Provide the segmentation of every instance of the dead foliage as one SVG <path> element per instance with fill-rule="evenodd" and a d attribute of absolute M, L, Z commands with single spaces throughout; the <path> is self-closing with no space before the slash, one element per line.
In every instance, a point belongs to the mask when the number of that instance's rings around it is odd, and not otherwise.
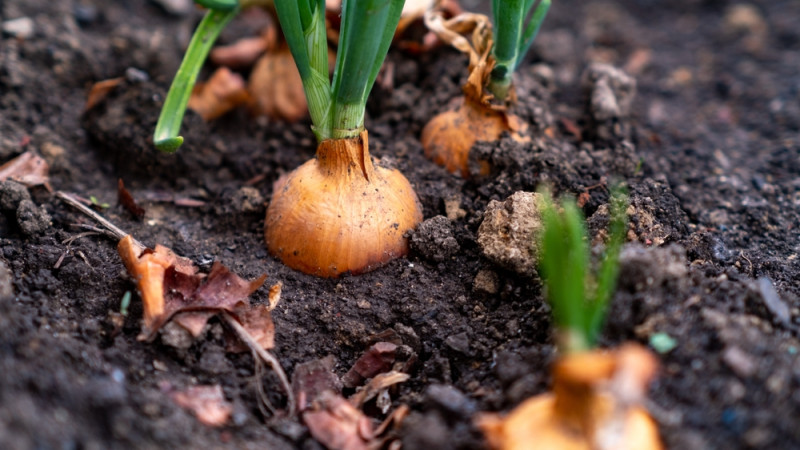
<path fill-rule="evenodd" d="M 30 187 L 42 185 L 50 191 L 52 191 L 49 181 L 49 163 L 32 151 L 28 151 L 7 162 L 0 167 L 0 181 L 11 180 Z"/>

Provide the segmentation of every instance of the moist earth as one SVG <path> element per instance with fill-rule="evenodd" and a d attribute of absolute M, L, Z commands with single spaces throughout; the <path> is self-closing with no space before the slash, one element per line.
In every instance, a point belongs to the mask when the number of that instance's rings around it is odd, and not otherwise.
<path fill-rule="evenodd" d="M 269 256 L 263 243 L 263 219 L 274 181 L 314 155 L 314 143 L 308 121 L 292 124 L 252 117 L 240 110 L 208 124 L 189 111 L 183 123 L 184 148 L 172 156 L 155 152 L 150 139 L 166 91 L 201 12 L 174 1 L 126 1 L 0 1 L 0 163 L 32 149 L 48 161 L 52 188 L 95 199 L 101 214 L 148 245 L 164 244 L 208 271 L 216 260 L 248 280 L 267 273 L 267 285 L 283 282 L 283 298 L 275 311 L 276 355 L 289 375 L 300 365 L 334 354 L 333 371 L 341 377 L 373 343 L 392 335 L 416 357 L 407 381 L 391 392 L 393 404 L 412 408 L 398 433 L 406 448 L 485 448 L 472 419 L 480 411 L 506 411 L 549 387 L 548 367 L 556 355 L 541 283 L 528 266 L 523 271 L 486 256 L 477 238 L 488 207 L 547 183 L 555 193 L 575 196 L 585 213 L 594 244 L 604 240 L 610 184 L 624 180 L 630 194 L 628 243 L 622 252 L 620 281 L 600 343 L 609 348 L 631 339 L 646 345 L 659 333 L 675 339 L 675 347 L 658 355 L 662 370 L 650 389 L 650 408 L 668 448 L 791 448 L 800 446 L 799 278 L 800 208 L 800 28 L 800 11 L 795 2 L 683 0 L 675 2 L 559 0 L 555 4 L 517 78 L 518 114 L 531 125 L 532 139 L 478 143 L 471 152 L 473 166 L 488 162 L 492 173 L 464 180 L 425 160 L 418 137 L 426 121 L 453 104 L 465 79 L 466 57 L 443 47 L 421 55 L 392 49 L 386 62 L 394 69 L 375 87 L 367 110 L 372 155 L 403 172 L 418 192 L 426 220 L 410 237 L 411 254 L 362 276 L 323 280 L 295 272 Z M 321 448 L 298 419 L 263 416 L 257 403 L 256 382 L 265 381 L 274 404 L 284 401 L 272 375 L 258 380 L 251 355 L 227 352 L 225 325 L 214 318 L 201 338 L 187 343 L 166 329 L 154 343 L 137 341 L 143 309 L 111 239 L 85 226 L 95 224 L 44 189 L 4 182 L 0 192 L 0 448 Z M 197 384 L 220 384 L 234 411 L 226 427 L 209 429 L 163 393 Z M 94 108 L 84 112 L 88 91 L 96 81 L 120 77 L 120 84 Z M 223 44 L 259 32 L 256 20 L 243 15 L 221 35 Z M 140 220 L 115 201 L 119 178 L 147 211 Z M 126 291 L 134 298 L 121 326 L 114 325 Z M 251 296 L 254 303 L 268 302 L 266 287 Z M 487 10 L 488 4 L 463 1 L 465 8 Z"/>

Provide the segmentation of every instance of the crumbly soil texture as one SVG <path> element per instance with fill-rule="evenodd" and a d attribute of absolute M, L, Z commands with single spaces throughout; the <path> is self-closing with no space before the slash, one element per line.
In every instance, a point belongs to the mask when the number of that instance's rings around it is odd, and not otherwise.
<path fill-rule="evenodd" d="M 426 221 L 410 235 L 410 255 L 364 275 L 324 280 L 290 270 L 268 255 L 263 240 L 263 219 L 274 181 L 315 154 L 308 121 L 292 124 L 249 116 L 243 109 L 208 124 L 189 111 L 181 131 L 187 142 L 175 156 L 155 152 L 151 137 L 163 99 L 201 12 L 175 1 L 0 1 L 0 163 L 32 150 L 49 162 L 52 188 L 94 199 L 101 214 L 148 245 L 166 245 L 207 271 L 216 260 L 248 280 L 267 273 L 267 285 L 283 282 L 283 296 L 275 312 L 276 355 L 290 376 L 300 364 L 334 355 L 334 372 L 341 377 L 374 342 L 388 340 L 407 346 L 409 380 L 390 391 L 392 406 L 408 405 L 411 411 L 397 433 L 405 448 L 485 448 L 473 418 L 483 411 L 508 411 L 525 399 L 549 389 L 549 367 L 556 355 L 543 287 L 529 261 L 503 257 L 496 240 L 487 249 L 477 237 L 487 208 L 505 209 L 512 221 L 520 203 L 492 204 L 547 183 L 558 194 L 578 197 L 595 243 L 603 240 L 610 185 L 618 179 L 628 184 L 631 220 L 619 284 L 600 343 L 608 348 L 633 339 L 645 345 L 669 335 L 675 347 L 659 345 L 660 374 L 650 387 L 648 405 L 668 449 L 798 448 L 800 407 L 800 230 L 800 9 L 795 1 L 555 1 L 541 33 L 517 75 L 517 113 L 529 124 L 532 140 L 479 143 L 471 151 L 476 167 L 488 161 L 491 173 L 464 180 L 425 160 L 418 136 L 427 119 L 451 107 L 465 78 L 466 57 L 444 47 L 422 55 L 393 49 L 367 108 L 372 153 L 381 163 L 401 169 L 418 192 Z M 142 305 L 110 238 L 87 229 L 93 222 L 44 189 L 3 183 L 0 222 L 0 447 L 11 449 L 188 448 L 322 448 L 299 419 L 261 414 L 255 384 L 263 382 L 274 405 L 286 402 L 273 376 L 257 377 L 251 354 L 228 352 L 225 323 L 216 319 L 186 348 L 165 332 L 152 342 L 139 342 Z M 219 384 L 234 410 L 226 426 L 207 428 L 164 393 L 172 389 Z M 237 18 L 220 39 L 225 44 L 259 32 L 260 20 L 247 15 Z M 90 87 L 97 81 L 119 77 L 122 82 L 89 111 L 84 111 Z M 119 178 L 147 212 L 139 220 L 116 201 Z M 124 323 L 115 322 L 127 291 L 133 296 Z M 254 303 L 268 302 L 266 286 L 251 296 Z M 514 237 L 505 243 L 525 253 L 526 243 Z M 378 407 L 366 410 L 377 421 L 384 417 Z M 466 9 L 488 7 L 464 1 Z"/>

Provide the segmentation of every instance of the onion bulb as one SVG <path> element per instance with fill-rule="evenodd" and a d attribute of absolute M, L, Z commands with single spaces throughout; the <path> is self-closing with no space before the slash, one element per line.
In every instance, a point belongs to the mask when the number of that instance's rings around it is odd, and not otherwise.
<path fill-rule="evenodd" d="M 478 425 L 483 431 L 492 449 L 513 450 L 531 449 L 588 450 L 659 450 L 663 448 L 656 424 L 641 404 L 645 399 L 648 383 L 655 373 L 657 365 L 654 357 L 646 349 L 634 344 L 628 344 L 613 352 L 592 351 L 567 355 L 556 362 L 553 372 L 553 392 L 540 395 L 527 400 L 503 418 L 493 414 L 479 416 Z"/>
<path fill-rule="evenodd" d="M 436 116 L 427 123 L 422 132 L 421 141 L 426 156 L 437 164 L 444 167 L 451 173 L 459 172 L 466 179 L 469 175 L 469 152 L 477 141 L 495 141 L 499 139 L 503 131 L 509 130 L 504 113 L 485 106 L 465 96 L 461 105 L 457 109 L 444 112 Z"/>
<path fill-rule="evenodd" d="M 324 277 L 335 277 L 347 272 L 356 274 L 367 272 L 407 253 L 408 245 L 404 234 L 422 221 L 421 209 L 415 193 L 408 181 L 399 171 L 374 165 L 369 154 L 367 132 L 363 131 L 359 137 L 342 139 L 326 139 L 318 144 L 316 157 L 296 169 L 276 188 L 266 214 L 265 238 L 268 250 L 290 267 L 306 273 Z"/>

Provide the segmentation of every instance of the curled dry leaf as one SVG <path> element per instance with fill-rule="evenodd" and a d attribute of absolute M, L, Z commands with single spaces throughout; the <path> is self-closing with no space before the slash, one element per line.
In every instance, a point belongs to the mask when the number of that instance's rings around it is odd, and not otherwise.
<path fill-rule="evenodd" d="M 0 166 L 0 181 L 12 180 L 29 187 L 43 185 L 50 191 L 52 191 L 49 181 L 49 164 L 42 158 L 33 152 L 28 151 L 11 160 Z"/>
<path fill-rule="evenodd" d="M 371 378 L 379 374 L 390 370 L 395 360 L 395 353 L 398 345 L 387 342 L 378 342 L 373 345 L 356 361 L 351 369 L 344 375 L 342 379 L 344 386 L 352 388 L 362 385 L 365 379 Z"/>
<path fill-rule="evenodd" d="M 220 385 L 204 386 L 191 386 L 184 390 L 169 391 L 170 397 L 181 407 L 191 411 L 197 418 L 202 423 L 208 426 L 217 427 L 225 425 L 233 411 L 233 406 L 225 399 L 223 391 Z"/>
<path fill-rule="evenodd" d="M 407 381 L 410 377 L 408 374 L 396 371 L 391 371 L 386 373 L 380 373 L 373 378 L 360 390 L 350 398 L 350 402 L 356 406 L 361 407 L 367 402 L 374 398 L 393 385 Z"/>
<path fill-rule="evenodd" d="M 123 77 L 114 78 L 100 81 L 93 84 L 88 95 L 86 105 L 85 103 L 84 112 L 91 110 L 104 99 L 108 96 L 108 94 L 126 79 Z"/>
<path fill-rule="evenodd" d="M 248 83 L 248 89 L 253 99 L 251 106 L 254 114 L 267 116 L 292 122 L 302 119 L 307 113 L 307 104 L 301 78 L 288 46 L 283 45 L 276 50 L 265 54 L 259 59 L 250 76 Z"/>
<path fill-rule="evenodd" d="M 118 181 L 118 202 L 127 210 L 138 219 L 144 218 L 145 213 L 145 209 L 139 206 L 136 202 L 132 194 L 125 188 L 123 180 L 120 178 Z"/>
<path fill-rule="evenodd" d="M 239 105 L 248 103 L 250 99 L 243 78 L 238 74 L 225 67 L 218 68 L 206 83 L 198 83 L 193 90 L 188 103 L 188 107 L 199 114 L 204 120 L 209 121 L 217 118 L 225 114 Z"/>
<path fill-rule="evenodd" d="M 642 406 L 648 383 L 656 373 L 657 363 L 653 355 L 638 345 L 628 344 L 613 352 L 595 351 L 569 355 L 556 362 L 553 372 L 553 392 L 528 399 L 504 418 L 487 413 L 478 418 L 478 425 L 486 436 L 491 448 L 507 450 L 531 448 L 531 442 L 537 442 L 537 448 L 549 448 L 565 450 L 627 450 L 658 450 L 662 448 L 655 423 Z"/>
<path fill-rule="evenodd" d="M 257 339 L 261 345 L 272 345 L 274 330 L 269 307 L 250 306 L 248 297 L 264 283 L 266 275 L 249 282 L 239 277 L 220 264 L 216 262 L 208 275 L 200 274 L 190 260 L 177 255 L 169 249 L 158 244 L 154 250 L 139 247 L 129 234 L 118 243 L 118 251 L 129 273 L 136 281 L 144 306 L 144 322 L 140 340 L 151 340 L 159 329 L 175 315 L 181 313 L 175 320 L 195 336 L 199 334 L 208 318 L 221 311 L 227 311 L 236 317 L 251 334 L 261 335 Z"/>

